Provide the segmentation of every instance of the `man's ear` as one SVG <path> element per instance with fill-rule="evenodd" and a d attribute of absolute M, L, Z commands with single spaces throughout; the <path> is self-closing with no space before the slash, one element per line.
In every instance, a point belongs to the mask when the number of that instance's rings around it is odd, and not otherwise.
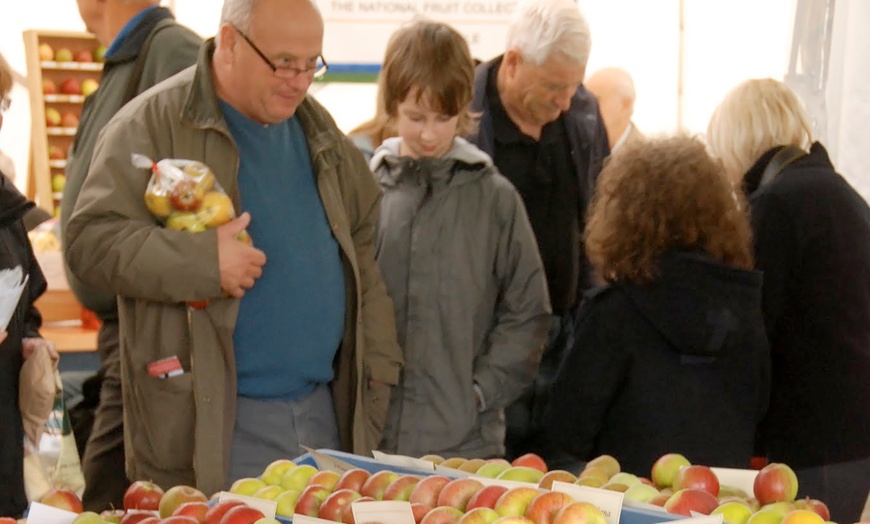
<path fill-rule="evenodd" d="M 221 54 L 227 58 L 233 57 L 236 41 L 236 30 L 229 24 L 223 24 L 219 30 L 219 37 L 217 40 L 217 47 L 221 52 Z"/>
<path fill-rule="evenodd" d="M 523 62 L 523 57 L 520 51 L 516 49 L 508 49 L 505 53 L 502 62 L 502 66 L 507 66 L 507 71 L 510 76 L 513 76 L 517 67 Z"/>

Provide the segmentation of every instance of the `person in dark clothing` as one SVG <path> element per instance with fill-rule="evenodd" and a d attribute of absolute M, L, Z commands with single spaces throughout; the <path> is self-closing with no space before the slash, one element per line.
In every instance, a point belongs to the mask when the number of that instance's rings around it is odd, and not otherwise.
<path fill-rule="evenodd" d="M 80 15 L 86 26 L 107 47 L 105 64 L 98 90 L 87 98 L 66 167 L 67 182 L 63 193 L 60 215 L 62 235 L 66 234 L 67 226 L 88 173 L 99 133 L 119 109 L 132 98 L 195 63 L 202 39 L 188 28 L 176 22 L 170 10 L 159 6 L 159 0 L 77 0 Z M 67 269 L 70 287 L 84 307 L 95 312 L 101 321 L 97 344 L 100 361 L 100 376 L 99 400 L 93 415 L 92 429 L 79 424 L 80 433 L 90 430 L 83 452 L 82 467 L 86 483 L 83 501 L 85 509 L 98 512 L 105 509 L 122 507 L 124 493 L 129 483 L 125 471 L 123 408 L 121 387 L 119 325 L 116 297 L 107 291 L 86 285 Z M 74 417 L 80 422 L 91 417 L 80 417 L 84 405 Z"/>
<path fill-rule="evenodd" d="M 496 166 L 514 185 L 521 195 L 534 231 L 547 277 L 554 319 L 534 384 L 506 410 L 506 454 L 509 460 L 531 451 L 541 455 L 551 468 L 578 469 L 581 465 L 562 453 L 548 441 L 543 419 L 548 403 L 548 390 L 573 332 L 573 320 L 582 292 L 592 286 L 590 267 L 584 256 L 581 238 L 587 206 L 604 159 L 609 153 L 606 131 L 594 98 L 582 85 L 591 44 L 587 22 L 572 0 L 535 0 L 518 9 L 508 31 L 508 44 L 504 54 L 477 67 L 472 110 L 481 114 L 478 131 L 468 139 L 492 157 Z"/>
<path fill-rule="evenodd" d="M 41 345 L 50 343 L 40 337 L 38 330 L 41 324 L 41 316 L 33 306 L 34 301 L 45 291 L 47 284 L 33 253 L 22 218 L 35 205 L 23 196 L 9 179 L 0 172 L 0 271 L 20 267 L 23 275 L 28 279 L 8 326 L 0 334 L 0 451 L 0 516 L 20 517 L 27 505 L 23 475 L 23 449 L 24 435 L 21 414 L 19 408 L 19 375 L 23 361 Z M 0 54 L 0 129 L 3 123 L 3 115 L 10 105 L 9 93 L 12 87 L 11 68 Z"/>
<path fill-rule="evenodd" d="M 769 354 L 761 309 L 761 273 L 752 270 L 750 227 L 743 200 L 735 198 L 728 179 L 700 141 L 684 136 L 631 144 L 611 158 L 601 175 L 585 231 L 586 249 L 590 261 L 608 285 L 589 292 L 580 309 L 575 344 L 566 356 L 553 385 L 551 404 L 547 420 L 552 439 L 581 460 L 605 453 L 617 457 L 624 471 L 647 476 L 655 460 L 666 453 L 678 451 L 696 465 L 749 468 L 757 425 L 766 411 L 769 391 Z"/>
<path fill-rule="evenodd" d="M 712 152 L 720 157 L 733 180 L 749 195 L 757 268 L 764 272 L 763 308 L 772 357 L 772 392 L 769 412 L 760 429 L 761 448 L 770 461 L 788 463 L 795 471 L 799 481 L 799 495 L 821 499 L 827 504 L 836 523 L 857 521 L 870 487 L 870 269 L 870 209 L 864 199 L 836 171 L 823 145 L 813 141 L 810 122 L 797 96 L 783 83 L 772 79 L 754 79 L 736 86 L 721 102 L 709 124 L 707 134 Z"/>

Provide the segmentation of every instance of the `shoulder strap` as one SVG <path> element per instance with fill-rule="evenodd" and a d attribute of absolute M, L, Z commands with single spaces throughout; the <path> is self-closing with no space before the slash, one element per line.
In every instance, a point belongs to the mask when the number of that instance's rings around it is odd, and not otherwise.
<path fill-rule="evenodd" d="M 773 156 L 763 172 L 760 180 L 759 187 L 763 187 L 769 183 L 782 171 L 791 163 L 807 155 L 803 149 L 790 145 L 784 147 Z"/>
<path fill-rule="evenodd" d="M 122 107 L 139 94 L 138 90 L 145 67 L 146 60 L 153 40 L 157 33 L 176 24 L 174 20 L 170 18 L 157 24 L 148 36 L 138 54 L 134 66 L 125 94 L 121 102 Z"/>

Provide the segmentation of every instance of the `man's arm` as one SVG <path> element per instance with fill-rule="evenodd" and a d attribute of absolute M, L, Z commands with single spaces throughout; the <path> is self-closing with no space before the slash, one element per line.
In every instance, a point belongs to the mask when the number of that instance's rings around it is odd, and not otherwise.
<path fill-rule="evenodd" d="M 182 302 L 221 296 L 217 233 L 212 229 L 197 233 L 171 230 L 161 226 L 144 205 L 144 191 L 151 173 L 131 165 L 131 153 L 141 153 L 155 160 L 160 159 L 145 121 L 155 117 L 145 109 L 114 118 L 106 127 L 98 140 L 90 170 L 67 228 L 66 260 L 72 272 L 86 283 L 123 296 L 165 302 Z"/>
<path fill-rule="evenodd" d="M 360 327 L 363 331 L 365 346 L 364 360 L 368 375 L 367 379 L 392 385 L 397 384 L 400 370 L 404 360 L 402 351 L 397 342 L 393 304 L 387 293 L 380 271 L 375 259 L 375 246 L 376 230 L 379 216 L 381 192 L 362 155 L 349 140 L 344 140 L 343 153 L 352 163 L 352 172 L 342 174 L 350 179 L 351 183 L 344 186 L 351 191 L 345 191 L 344 198 L 349 205 L 348 216 L 360 274 L 362 323 Z"/>

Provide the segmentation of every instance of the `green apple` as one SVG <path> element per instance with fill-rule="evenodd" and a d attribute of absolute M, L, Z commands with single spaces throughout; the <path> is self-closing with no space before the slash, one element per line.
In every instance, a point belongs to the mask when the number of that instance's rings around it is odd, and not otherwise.
<path fill-rule="evenodd" d="M 612 476 L 608 481 L 608 483 L 615 483 L 624 484 L 629 487 L 640 484 L 640 481 L 636 475 L 630 473 L 624 472 L 619 472 Z"/>
<path fill-rule="evenodd" d="M 505 470 L 511 467 L 511 465 L 507 460 L 501 459 L 497 459 L 495 460 L 487 461 L 486 463 L 479 467 L 475 473 L 477 476 L 489 478 L 495 478 Z"/>
<path fill-rule="evenodd" d="M 625 491 L 624 498 L 626 500 L 632 500 L 638 502 L 646 503 L 660 493 L 655 487 L 643 483 L 639 483 L 630 487 Z"/>
<path fill-rule="evenodd" d="M 308 484 L 310 478 L 318 472 L 316 467 L 306 464 L 302 464 L 291 468 L 282 475 L 280 485 L 286 490 L 291 489 L 301 492 Z"/>
<path fill-rule="evenodd" d="M 506 469 L 498 475 L 498 479 L 533 483 L 537 485 L 544 476 L 544 472 L 534 468 L 526 466 L 513 466 Z"/>
<path fill-rule="evenodd" d="M 286 459 L 277 459 L 269 464 L 264 470 L 260 478 L 268 485 L 280 485 L 281 477 L 288 471 L 297 465 L 292 460 Z"/>
<path fill-rule="evenodd" d="M 253 497 L 265 500 L 275 500 L 285 490 L 280 486 L 268 485 L 259 489 L 252 494 Z"/>
<path fill-rule="evenodd" d="M 262 480 L 258 478 L 249 477 L 247 478 L 240 478 L 233 482 L 230 488 L 230 493 L 239 494 L 237 495 L 253 496 L 253 494 L 266 486 L 266 483 Z"/>
<path fill-rule="evenodd" d="M 712 511 L 710 515 L 723 514 L 723 522 L 730 524 L 745 524 L 752 514 L 752 510 L 745 504 L 736 501 L 733 501 L 722 504 Z"/>
<path fill-rule="evenodd" d="M 72 522 L 72 524 L 105 524 L 106 521 L 98 514 L 94 512 L 88 511 L 79 514 Z"/>
<path fill-rule="evenodd" d="M 679 470 L 683 467 L 691 465 L 688 459 L 682 455 L 677 453 L 669 453 L 662 456 L 653 464 L 651 472 L 651 479 L 659 489 L 672 486 L 674 478 Z"/>
<path fill-rule="evenodd" d="M 297 490 L 285 490 L 274 499 L 276 503 L 276 514 L 283 517 L 292 518 L 295 512 L 295 508 L 297 500 L 301 492 Z"/>
<path fill-rule="evenodd" d="M 66 48 L 61 48 L 56 51 L 55 56 L 55 62 L 68 62 L 73 61 L 73 54 L 70 49 Z"/>
<path fill-rule="evenodd" d="M 58 173 L 54 173 L 51 178 L 51 187 L 53 192 L 58 193 L 62 192 L 65 186 L 66 179 L 65 175 Z"/>

